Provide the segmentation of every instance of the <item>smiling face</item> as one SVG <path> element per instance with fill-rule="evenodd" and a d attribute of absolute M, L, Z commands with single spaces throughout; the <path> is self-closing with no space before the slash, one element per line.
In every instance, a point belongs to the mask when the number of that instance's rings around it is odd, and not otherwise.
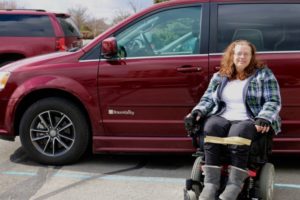
<path fill-rule="evenodd" d="M 235 65 L 237 72 L 243 72 L 244 70 L 249 64 L 251 60 L 252 54 L 251 47 L 246 43 L 240 43 L 242 44 L 237 44 L 234 49 L 233 62 Z"/>

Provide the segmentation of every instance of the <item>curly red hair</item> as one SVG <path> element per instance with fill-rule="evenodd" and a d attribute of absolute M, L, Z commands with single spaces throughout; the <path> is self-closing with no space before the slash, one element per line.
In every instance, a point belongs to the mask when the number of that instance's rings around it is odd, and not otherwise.
<path fill-rule="evenodd" d="M 220 75 L 228 77 L 231 80 L 235 79 L 239 79 L 243 80 L 247 78 L 252 75 L 255 71 L 256 69 L 261 68 L 263 67 L 263 63 L 257 60 L 256 57 L 256 48 L 253 44 L 246 40 L 237 40 L 233 42 L 225 49 L 225 51 L 223 57 L 221 61 Z M 233 64 L 234 49 L 236 46 L 241 44 L 245 44 L 248 45 L 251 49 L 251 59 L 249 65 L 244 69 L 243 73 L 237 74 L 236 68 L 234 62 Z"/>

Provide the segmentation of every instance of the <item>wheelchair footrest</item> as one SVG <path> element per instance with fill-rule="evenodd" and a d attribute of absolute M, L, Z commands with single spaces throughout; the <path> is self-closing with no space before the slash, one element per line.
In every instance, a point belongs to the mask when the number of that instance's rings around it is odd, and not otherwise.
<path fill-rule="evenodd" d="M 198 181 L 196 181 L 192 179 L 186 179 L 186 189 L 188 190 L 192 190 L 192 186 L 194 185 L 198 185 L 201 186 L 201 183 Z"/>

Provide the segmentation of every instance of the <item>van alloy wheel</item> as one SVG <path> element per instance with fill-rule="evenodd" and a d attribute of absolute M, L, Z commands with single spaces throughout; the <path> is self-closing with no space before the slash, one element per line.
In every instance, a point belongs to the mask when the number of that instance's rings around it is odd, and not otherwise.
<path fill-rule="evenodd" d="M 53 110 L 49 110 L 39 114 L 39 115 L 35 117 L 31 125 L 30 130 L 30 137 L 32 142 L 35 147 L 39 152 L 48 156 L 55 156 L 66 153 L 68 151 L 69 151 L 74 143 L 76 133 L 75 130 L 74 125 L 70 118 L 66 115 L 58 111 Z"/>
<path fill-rule="evenodd" d="M 20 126 L 20 137 L 22 145 L 24 149 L 30 157 L 38 162 L 45 164 L 52 164 L 56 165 L 67 164 L 74 162 L 80 158 L 87 149 L 90 133 L 87 119 L 83 112 L 79 107 L 79 106 L 68 100 L 56 97 L 51 97 L 49 98 L 41 99 L 31 105 L 25 112 L 21 119 Z"/>

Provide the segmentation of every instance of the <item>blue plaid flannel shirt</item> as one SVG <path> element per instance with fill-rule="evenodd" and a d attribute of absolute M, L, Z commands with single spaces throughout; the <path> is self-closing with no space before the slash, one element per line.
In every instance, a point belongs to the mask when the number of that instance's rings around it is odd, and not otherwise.
<path fill-rule="evenodd" d="M 247 113 L 250 119 L 254 120 L 257 118 L 262 118 L 269 121 L 271 124 L 271 126 L 276 134 L 281 131 L 281 120 L 279 116 L 279 113 L 281 109 L 281 101 L 280 90 L 279 85 L 273 73 L 267 66 L 263 68 L 259 69 L 249 78 L 247 83 L 244 89 L 244 102 L 246 103 Z M 228 81 L 227 77 L 220 76 L 218 72 L 213 75 L 211 80 L 207 89 L 197 105 L 192 109 L 194 110 L 199 109 L 204 116 L 217 115 L 221 113 L 224 109 L 221 98 L 221 94 L 223 89 Z"/>

